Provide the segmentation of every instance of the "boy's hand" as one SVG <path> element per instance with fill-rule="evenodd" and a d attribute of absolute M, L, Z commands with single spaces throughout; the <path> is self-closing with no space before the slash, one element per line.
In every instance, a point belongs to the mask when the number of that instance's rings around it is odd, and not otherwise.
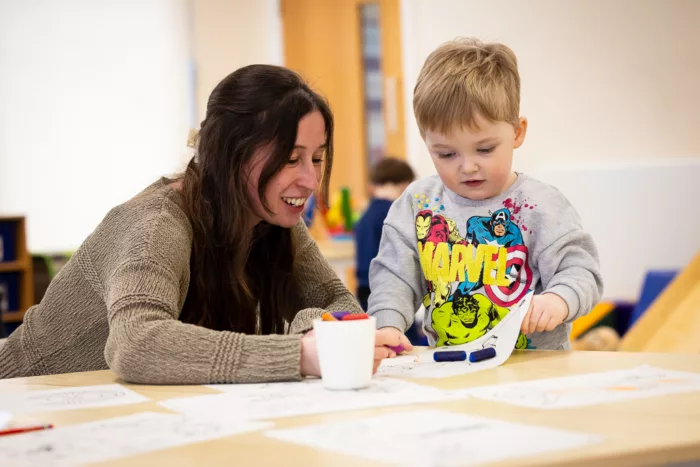
<path fill-rule="evenodd" d="M 557 295 L 552 293 L 546 293 L 541 295 L 535 295 L 532 300 L 530 308 L 522 321 L 521 330 L 522 334 L 527 334 L 535 332 L 550 331 L 554 329 L 564 321 L 568 315 L 568 307 L 565 301 Z"/>
<path fill-rule="evenodd" d="M 400 345 L 404 348 L 404 351 L 411 351 L 413 347 L 408 338 L 399 329 L 392 327 L 385 327 L 377 330 L 375 345 L 385 347 L 389 353 L 387 358 L 392 358 L 396 356 L 396 352 L 388 347 L 396 347 Z"/>
<path fill-rule="evenodd" d="M 407 352 L 413 349 L 413 348 L 409 340 L 399 329 L 391 327 L 387 327 L 377 330 L 375 340 L 374 364 L 373 373 L 376 373 L 383 359 L 396 357 L 397 353 L 389 347 L 395 347 L 402 345 Z"/>

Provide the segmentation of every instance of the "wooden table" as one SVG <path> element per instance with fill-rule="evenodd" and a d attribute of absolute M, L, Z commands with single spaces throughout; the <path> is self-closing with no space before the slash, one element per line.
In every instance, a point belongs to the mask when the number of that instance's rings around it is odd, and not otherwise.
<path fill-rule="evenodd" d="M 517 407 L 473 398 L 449 403 L 421 404 L 420 408 L 435 408 L 517 422 L 602 435 L 606 441 L 583 448 L 515 459 L 492 465 L 608 465 L 619 467 L 630 465 L 654 465 L 700 459 L 700 391 L 631 401 L 557 410 L 539 410 Z M 700 372 L 700 355 L 594 352 L 519 351 L 514 353 L 507 363 L 495 369 L 442 380 L 411 380 L 445 389 L 461 388 L 630 368 L 644 364 L 675 370 Z M 103 466 L 144 466 L 159 465 L 178 466 L 201 465 L 347 466 L 384 465 L 353 457 L 326 452 L 273 440 L 257 432 L 119 459 L 99 464 Z M 120 383 L 149 398 L 152 402 L 114 407 L 26 415 L 26 421 L 48 423 L 62 426 L 148 411 L 168 412 L 154 402 L 176 397 L 214 393 L 211 389 L 199 386 L 149 386 L 125 384 L 109 371 L 92 372 L 5 380 L 0 380 L 0 393 L 19 392 L 75 386 Z M 409 406 L 289 418 L 276 421 L 276 428 L 287 428 L 340 420 L 356 419 L 376 414 L 411 410 Z"/>
<path fill-rule="evenodd" d="M 328 261 L 336 274 L 348 289 L 354 293 L 356 288 L 355 271 L 355 242 L 352 240 L 332 240 L 327 238 L 316 242 L 321 253 Z"/>

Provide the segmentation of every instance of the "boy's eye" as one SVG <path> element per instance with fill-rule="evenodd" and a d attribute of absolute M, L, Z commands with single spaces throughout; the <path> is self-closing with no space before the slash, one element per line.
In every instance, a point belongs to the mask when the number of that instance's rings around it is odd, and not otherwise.
<path fill-rule="evenodd" d="M 449 152 L 451 153 L 438 153 L 438 157 L 442 159 L 447 159 L 452 157 L 456 154 L 453 152 Z"/>
<path fill-rule="evenodd" d="M 495 146 L 494 146 L 487 148 L 483 148 L 477 149 L 477 153 L 482 154 L 488 154 L 492 152 L 494 150 Z"/>

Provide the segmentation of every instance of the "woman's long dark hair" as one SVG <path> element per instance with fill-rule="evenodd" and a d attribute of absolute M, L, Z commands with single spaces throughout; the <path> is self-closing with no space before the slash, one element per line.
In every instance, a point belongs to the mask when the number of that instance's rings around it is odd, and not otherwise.
<path fill-rule="evenodd" d="M 286 68 L 268 65 L 252 65 L 237 70 L 222 80 L 211 93 L 197 141 L 197 154 L 189 163 L 183 177 L 182 188 L 186 211 L 192 225 L 194 237 L 190 264 L 190 286 L 180 320 L 212 329 L 255 334 L 281 334 L 300 308 L 298 288 L 293 275 L 294 251 L 290 229 L 261 222 L 251 230 L 252 203 L 248 195 L 248 182 L 244 168 L 258 150 L 271 147 L 272 151 L 261 172 L 258 184 L 258 195 L 266 208 L 264 195 L 267 184 L 288 162 L 295 144 L 299 122 L 303 117 L 316 110 L 323 115 L 328 143 L 320 191 L 316 196 L 324 202 L 327 198 L 329 178 L 332 164 L 333 117 L 326 101 L 307 86 L 299 75 Z"/>

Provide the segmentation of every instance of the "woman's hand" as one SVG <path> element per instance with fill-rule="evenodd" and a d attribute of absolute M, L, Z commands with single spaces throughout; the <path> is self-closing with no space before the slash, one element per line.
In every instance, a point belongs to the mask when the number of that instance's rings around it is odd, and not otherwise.
<path fill-rule="evenodd" d="M 321 376 L 315 337 L 314 330 L 310 330 L 303 335 L 301 342 L 301 369 L 300 369 L 302 376 Z"/>

